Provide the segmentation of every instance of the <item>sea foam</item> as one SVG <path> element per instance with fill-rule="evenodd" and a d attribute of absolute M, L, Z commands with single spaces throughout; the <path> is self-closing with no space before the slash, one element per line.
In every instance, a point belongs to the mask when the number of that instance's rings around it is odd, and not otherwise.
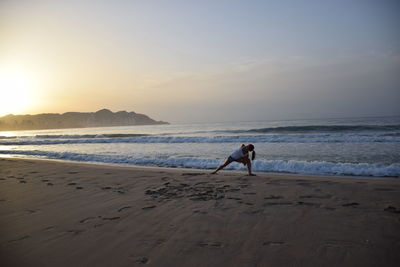
<path fill-rule="evenodd" d="M 255 135 L 242 135 L 234 136 L 230 135 L 212 136 L 180 136 L 146 135 L 132 135 L 121 137 L 117 134 L 112 135 L 105 136 L 101 135 L 61 136 L 20 137 L 11 139 L 0 139 L 0 145 L 52 145 L 61 144 L 110 143 L 366 143 L 377 142 L 396 143 L 400 142 L 400 136 L 392 135 L 369 135 L 347 134 L 295 134 Z"/>
<path fill-rule="evenodd" d="M 390 165 L 361 163 L 339 163 L 319 161 L 271 160 L 255 160 L 253 163 L 253 170 L 257 172 L 278 172 L 289 173 L 312 174 L 337 175 L 372 176 L 385 176 L 396 177 L 400 176 L 400 164 L 395 163 Z M 28 151 L 20 150 L 1 150 L 0 154 L 21 155 L 73 161 L 105 163 L 134 165 L 141 166 L 173 167 L 186 168 L 211 169 L 215 168 L 225 160 L 222 159 L 199 158 L 193 157 L 146 157 L 138 158 L 132 157 L 112 156 L 89 154 L 83 154 L 67 152 Z M 233 163 L 225 169 L 232 170 L 241 170 L 245 171 L 245 167 L 241 164 L 237 163 Z"/>

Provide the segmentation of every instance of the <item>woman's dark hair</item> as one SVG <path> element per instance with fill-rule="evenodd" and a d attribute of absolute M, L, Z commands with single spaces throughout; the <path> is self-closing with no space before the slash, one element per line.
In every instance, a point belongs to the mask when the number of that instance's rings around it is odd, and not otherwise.
<path fill-rule="evenodd" d="M 254 150 L 254 145 L 253 144 L 249 144 L 248 147 L 249 151 L 252 151 L 252 154 L 251 159 L 254 160 L 256 155 L 256 152 Z"/>

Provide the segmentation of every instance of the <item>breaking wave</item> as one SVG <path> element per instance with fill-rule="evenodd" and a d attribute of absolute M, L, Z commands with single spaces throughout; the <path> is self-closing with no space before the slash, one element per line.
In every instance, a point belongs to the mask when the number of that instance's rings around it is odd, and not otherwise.
<path fill-rule="evenodd" d="M 334 135 L 328 134 L 298 134 L 288 135 L 283 134 L 279 135 L 244 135 L 232 136 L 228 135 L 218 136 L 170 136 L 148 135 L 133 135 L 121 137 L 116 137 L 119 135 L 113 135 L 113 137 L 98 136 L 94 137 L 91 136 L 67 137 L 46 138 L 42 136 L 41 138 L 22 138 L 4 139 L 0 140 L 0 145 L 46 145 L 67 144 L 120 143 L 353 143 L 382 142 L 395 143 L 400 142 L 400 136 L 394 135 L 366 135 L 344 134 L 338 134 Z"/>
<path fill-rule="evenodd" d="M 400 125 L 310 125 L 308 126 L 292 126 L 276 127 L 262 128 L 246 130 L 232 130 L 231 132 L 237 133 L 241 132 L 260 133 L 297 133 L 320 132 L 368 132 L 375 131 L 373 132 L 380 131 L 400 131 Z"/>
<path fill-rule="evenodd" d="M 291 160 L 287 161 L 281 160 L 255 160 L 253 163 L 253 170 L 260 172 L 278 172 L 308 174 L 368 176 L 385 177 L 383 176 L 396 177 L 400 176 L 400 164 L 397 163 L 388 165 L 380 164 L 356 163 L 339 163 L 320 161 L 301 161 Z M 12 150 L 2 150 L 0 154 L 19 155 L 74 161 L 102 163 L 123 164 L 141 166 L 174 167 L 183 168 L 213 169 L 223 162 L 223 160 L 205 158 L 187 157 L 142 157 L 142 158 L 88 154 L 82 154 L 67 152 L 51 152 L 35 150 L 36 151 Z M 234 170 L 244 170 L 243 164 L 233 163 L 226 168 Z"/>

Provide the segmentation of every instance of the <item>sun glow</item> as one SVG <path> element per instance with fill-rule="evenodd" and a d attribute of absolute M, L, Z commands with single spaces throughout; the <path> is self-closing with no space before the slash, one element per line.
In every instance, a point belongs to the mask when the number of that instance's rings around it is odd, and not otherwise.
<path fill-rule="evenodd" d="M 16 114 L 20 114 L 27 111 L 34 103 L 33 98 L 33 94 L 35 89 L 35 85 L 33 77 L 27 72 L 21 70 L 17 70 L 9 68 L 0 68 L 0 117 L 11 113 Z"/>

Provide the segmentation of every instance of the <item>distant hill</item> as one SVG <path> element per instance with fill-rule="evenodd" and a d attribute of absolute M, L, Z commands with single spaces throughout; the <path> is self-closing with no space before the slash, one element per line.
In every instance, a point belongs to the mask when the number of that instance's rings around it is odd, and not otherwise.
<path fill-rule="evenodd" d="M 114 113 L 107 109 L 103 109 L 96 112 L 87 113 L 77 112 L 67 112 L 62 114 L 54 113 L 48 113 L 33 115 L 12 115 L 12 114 L 0 117 L 0 130 L 6 131 L 9 130 L 25 130 L 48 129 L 73 128 L 98 127 L 119 126 L 142 125 L 164 124 L 168 124 L 167 122 L 159 121 L 155 121 L 146 115 L 133 112 L 121 111 Z"/>

